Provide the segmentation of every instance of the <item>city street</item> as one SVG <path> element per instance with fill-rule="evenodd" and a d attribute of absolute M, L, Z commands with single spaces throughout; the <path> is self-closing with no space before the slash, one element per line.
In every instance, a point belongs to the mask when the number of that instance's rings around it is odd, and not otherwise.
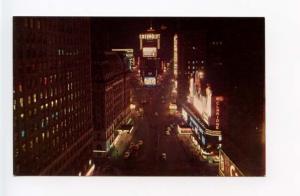
<path fill-rule="evenodd" d="M 133 95 L 136 99 L 136 109 L 134 113 L 135 130 L 131 142 L 137 144 L 139 140 L 143 140 L 143 144 L 134 156 L 131 154 L 128 159 L 124 159 L 122 155 L 117 159 L 108 161 L 104 166 L 99 166 L 104 169 L 99 169 L 96 171 L 101 171 L 101 174 L 96 172 L 95 175 L 114 175 L 137 176 L 200 176 L 217 176 L 217 165 L 210 165 L 204 161 L 200 161 L 189 152 L 187 145 L 182 142 L 176 132 L 175 127 L 170 130 L 170 136 L 166 134 L 167 127 L 174 123 L 178 122 L 178 118 L 171 114 L 170 114 L 168 106 L 172 99 L 171 94 L 172 87 L 171 74 L 167 73 L 162 80 L 160 85 L 151 87 L 143 87 L 139 86 L 138 82 L 134 82 L 134 90 Z M 164 152 L 166 156 L 164 160 L 162 156 Z"/>

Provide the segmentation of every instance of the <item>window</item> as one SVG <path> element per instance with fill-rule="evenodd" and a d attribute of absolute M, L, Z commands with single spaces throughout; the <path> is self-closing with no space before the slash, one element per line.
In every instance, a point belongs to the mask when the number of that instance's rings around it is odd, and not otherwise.
<path fill-rule="evenodd" d="M 21 132 L 21 138 L 25 138 L 25 131 L 23 129 Z"/>
<path fill-rule="evenodd" d="M 16 100 L 14 98 L 13 103 L 13 110 L 16 110 Z"/>
<path fill-rule="evenodd" d="M 20 84 L 19 83 L 18 88 L 19 92 L 22 92 L 23 88 L 22 90 L 22 85 Z"/>
<path fill-rule="evenodd" d="M 47 77 L 44 77 L 44 85 L 47 85 Z"/>
<path fill-rule="evenodd" d="M 36 103 L 36 94 L 33 94 L 33 102 Z"/>
<path fill-rule="evenodd" d="M 21 98 L 19 99 L 20 107 L 23 107 L 24 106 L 23 99 L 24 98 Z"/>
<path fill-rule="evenodd" d="M 31 96 L 28 96 L 28 104 L 31 104 Z"/>

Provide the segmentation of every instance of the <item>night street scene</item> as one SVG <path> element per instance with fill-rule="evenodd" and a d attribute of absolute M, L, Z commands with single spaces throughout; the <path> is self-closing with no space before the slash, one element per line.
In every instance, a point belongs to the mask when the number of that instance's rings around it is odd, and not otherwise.
<path fill-rule="evenodd" d="M 240 18 L 236 17 L 213 18 L 195 17 L 19 17 L 12 18 L 13 26 L 13 172 L 15 176 L 265 176 L 265 19 L 261 17 Z"/>

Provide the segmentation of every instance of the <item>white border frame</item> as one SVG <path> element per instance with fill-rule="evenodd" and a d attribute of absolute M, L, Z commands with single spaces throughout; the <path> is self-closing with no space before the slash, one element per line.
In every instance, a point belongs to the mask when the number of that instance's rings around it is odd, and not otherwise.
<path fill-rule="evenodd" d="M 0 195 L 7 196 L 17 196 L 22 195 L 39 196 L 68 195 L 76 196 L 87 195 L 165 195 L 247 195 L 300 195 L 300 183 L 298 165 L 300 161 L 299 144 L 299 109 L 300 91 L 299 68 L 300 64 L 299 59 L 300 44 L 299 1 L 295 0 L 278 1 L 266 0 L 200 0 L 196 1 L 186 0 L 160 1 L 162 0 L 141 1 L 127 0 L 118 2 L 111 0 L 107 1 L 85 0 L 3 0 L 1 4 L 1 41 L 0 88 L 1 92 L 0 103 L 0 153 L 1 159 L 0 164 L 2 181 L 0 185 Z M 245 16 L 253 16 L 265 17 L 266 35 L 266 111 L 267 177 L 224 178 L 216 177 L 150 177 L 89 177 L 85 178 L 67 177 L 12 177 L 12 59 L 12 16 L 34 16 L 161 16 L 234 16 L 238 17 Z"/>

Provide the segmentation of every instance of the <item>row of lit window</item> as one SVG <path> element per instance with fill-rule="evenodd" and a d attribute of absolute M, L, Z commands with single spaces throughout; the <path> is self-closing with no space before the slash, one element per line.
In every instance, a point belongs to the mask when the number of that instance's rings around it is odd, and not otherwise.
<path fill-rule="evenodd" d="M 63 55 L 67 56 L 71 55 L 70 56 L 74 55 L 78 55 L 79 54 L 79 50 L 78 49 L 75 51 L 66 51 L 63 49 L 59 49 L 58 48 L 57 53 L 59 56 L 65 56 Z"/>
<path fill-rule="evenodd" d="M 212 43 L 211 41 L 212 45 L 222 45 L 224 43 L 221 41 L 212 41 Z"/>
<path fill-rule="evenodd" d="M 35 140 L 30 140 L 27 144 L 26 146 L 26 143 L 22 143 L 20 146 L 21 150 L 21 152 L 18 147 L 16 148 L 15 149 L 15 156 L 16 158 L 20 155 L 27 152 L 27 150 L 34 150 L 34 146 L 37 145 L 36 149 L 42 150 L 41 146 L 39 144 L 39 137 L 36 137 Z M 68 146 L 68 142 L 67 142 L 64 140 L 60 140 L 58 136 L 54 138 L 56 139 L 51 139 L 51 144 L 53 147 L 57 147 L 59 148 L 54 148 L 59 151 L 60 147 L 63 152 Z M 46 135 L 43 133 L 44 134 L 42 138 L 42 142 L 44 142 L 44 139 L 45 137 L 49 138 L 49 134 L 46 134 Z M 53 149 L 48 149 L 47 151 L 51 150 L 53 153 Z M 60 141 L 64 141 L 65 142 L 60 144 Z M 61 146 L 59 147 L 57 146 Z"/>
<path fill-rule="evenodd" d="M 72 32 L 87 31 L 88 29 L 83 28 L 79 28 L 81 25 L 88 24 L 87 22 L 83 20 L 79 21 L 77 20 L 75 24 L 73 21 L 69 21 L 69 23 L 61 22 L 58 21 L 60 20 L 56 20 L 56 22 L 57 23 L 53 23 L 55 20 L 47 19 L 46 18 L 45 23 L 41 23 L 40 19 L 29 18 L 25 18 L 24 21 L 24 27 L 34 29 L 32 28 L 41 29 L 41 24 L 46 24 L 48 25 L 43 27 L 46 28 L 48 27 L 48 29 L 53 31 L 54 30 L 58 31 L 63 30 L 70 30 L 70 28 L 72 28 Z M 18 20 L 20 19 L 15 19 Z"/>
<path fill-rule="evenodd" d="M 65 115 L 66 115 L 73 112 L 74 111 L 75 111 L 79 108 L 79 104 L 75 104 L 75 106 L 71 105 L 73 106 L 65 107 L 62 111 L 64 112 L 60 112 Z M 28 115 L 29 117 L 37 115 L 37 108 L 34 108 L 32 112 L 32 110 L 28 110 Z M 45 106 L 43 105 L 40 106 L 40 110 L 41 112 L 44 108 L 47 109 L 48 107 L 48 103 L 46 103 Z M 52 118 L 56 118 L 57 119 L 59 115 L 59 112 L 55 112 L 57 113 L 52 113 Z M 21 113 L 20 116 L 21 119 L 24 119 L 25 117 L 25 113 Z M 53 102 L 53 100 L 51 103 L 52 106 Z M 74 114 L 77 115 L 77 113 Z M 57 101 L 56 104 L 57 106 Z M 85 112 L 84 109 L 83 111 Z"/>
<path fill-rule="evenodd" d="M 202 59 L 201 61 L 195 60 L 197 61 L 194 60 L 192 61 L 188 61 L 188 64 L 195 64 L 199 63 L 203 64 L 204 62 Z"/>
<path fill-rule="evenodd" d="M 55 135 L 58 135 L 59 131 L 61 129 L 62 130 L 68 126 L 66 125 L 71 125 L 71 121 L 73 122 L 74 120 L 69 120 L 67 121 L 66 119 L 58 123 L 54 126 L 52 126 L 52 132 L 49 130 L 45 132 L 44 131 L 40 133 L 41 135 L 42 141 L 49 138 L 50 136 L 50 132 L 55 138 Z M 70 127 L 66 131 L 61 133 L 60 135 L 65 138 L 76 130 L 82 130 L 83 126 L 84 128 L 84 123 L 88 122 L 87 121 L 86 119 L 84 120 L 83 120 L 78 123 L 77 124 Z M 19 131 L 19 138 L 23 140 L 29 137 L 30 137 L 27 132 L 26 129 L 21 129 L 21 131 Z M 36 124 L 34 127 L 35 130 L 37 130 Z M 38 136 L 36 136 L 36 140 L 38 141 Z M 58 128 L 60 127 L 60 129 Z M 31 133 L 30 135 L 32 135 Z M 44 121 L 43 122 L 44 124 Z"/>
<path fill-rule="evenodd" d="M 53 83 L 57 81 L 57 75 L 55 74 L 53 75 L 48 76 L 50 77 L 44 76 L 46 77 L 41 77 L 39 78 L 40 82 L 40 84 L 44 84 L 45 85 Z M 71 72 L 67 72 L 66 75 L 67 80 L 72 79 L 73 75 L 73 73 Z M 23 90 L 22 84 L 19 84 L 18 87 L 18 91 L 20 92 L 24 91 Z M 73 83 L 71 82 L 72 83 L 68 83 L 68 90 L 72 89 Z"/>
<path fill-rule="evenodd" d="M 78 98 L 84 93 L 80 91 L 76 91 L 76 92 L 68 94 L 67 96 L 64 96 L 59 99 L 61 104 L 67 100 L 68 101 L 72 101 Z M 40 106 L 41 110 L 45 108 L 46 109 L 51 106 L 51 107 L 58 106 L 58 99 L 57 99 L 50 101 L 44 105 L 42 105 Z M 37 96 L 35 93 L 31 96 L 28 96 L 27 100 L 27 104 L 29 105 L 37 102 Z M 22 109 L 24 106 L 24 98 L 20 97 L 22 98 L 19 98 L 19 105 Z M 43 98 L 47 99 L 48 97 L 47 93 L 43 94 L 41 91 L 40 96 L 41 101 Z M 16 110 L 17 104 L 15 98 L 13 104 L 13 109 Z M 53 97 L 53 92 L 51 88 L 51 91 L 50 96 Z"/>

